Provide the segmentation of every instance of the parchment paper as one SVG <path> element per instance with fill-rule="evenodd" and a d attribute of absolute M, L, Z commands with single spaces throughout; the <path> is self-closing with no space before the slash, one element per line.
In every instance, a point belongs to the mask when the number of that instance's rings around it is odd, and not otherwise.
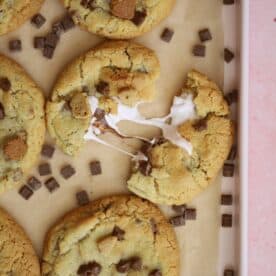
<path fill-rule="evenodd" d="M 221 56 L 223 45 L 222 13 L 220 0 L 177 0 L 177 3 L 170 17 L 163 22 L 151 32 L 136 40 L 153 49 L 158 53 L 161 64 L 161 77 L 157 84 L 158 94 L 157 100 L 153 103 L 145 105 L 142 110 L 145 115 L 152 116 L 161 116 L 168 112 L 172 98 L 183 85 L 187 71 L 193 68 L 200 70 L 222 85 L 223 81 L 223 60 Z M 41 255 L 45 233 L 52 224 L 63 214 L 76 206 L 75 192 L 86 188 L 93 200 L 102 196 L 127 192 L 125 183 L 129 174 L 130 162 L 129 158 L 120 153 L 93 142 L 89 142 L 77 158 L 67 157 L 57 149 L 51 162 L 54 177 L 59 181 L 61 188 L 51 195 L 44 187 L 35 193 L 30 200 L 26 201 L 19 196 L 17 190 L 10 191 L 0 196 L 0 205 L 10 212 L 27 231 L 39 255 Z M 42 35 L 48 32 L 52 23 L 63 15 L 64 10 L 58 0 L 46 0 L 41 12 L 47 19 L 47 23 L 39 31 L 28 22 L 17 31 L 0 38 L 0 51 L 10 56 L 22 64 L 29 73 L 45 92 L 45 96 L 49 95 L 57 75 L 68 62 L 96 44 L 102 39 L 77 28 L 63 35 L 61 41 L 55 53 L 54 59 L 50 60 L 43 58 L 40 51 L 33 48 L 33 36 Z M 188 221 L 185 226 L 176 229 L 181 251 L 181 276 L 212 276 L 217 275 L 219 216 L 219 215 L 220 178 L 189 205 L 197 207 L 197 221 Z M 207 43 L 207 55 L 204 59 L 191 56 L 192 45 L 199 43 L 198 30 L 205 27 L 210 28 L 214 39 Z M 67 163 L 71 164 L 76 168 L 77 174 L 67 181 L 61 178 L 59 173 L 60 167 Z M 103 175 L 92 177 L 87 166 L 92 159 L 98 159 L 102 162 Z M 8 41 L 13 38 L 21 38 L 23 45 L 23 52 L 11 54 L 8 50 Z M 176 32 L 170 44 L 161 41 L 159 37 L 164 27 L 170 27 Z M 149 136 L 158 131 L 143 127 L 138 127 L 137 131 Z M 168 214 L 172 214 L 169 207 L 161 207 Z M 138 144 L 132 141 L 126 141 L 134 146 Z M 32 174 L 37 175 L 37 168 L 34 168 Z M 120 144 L 118 139 L 107 137 Z M 42 181 L 48 178 L 43 176 Z"/>

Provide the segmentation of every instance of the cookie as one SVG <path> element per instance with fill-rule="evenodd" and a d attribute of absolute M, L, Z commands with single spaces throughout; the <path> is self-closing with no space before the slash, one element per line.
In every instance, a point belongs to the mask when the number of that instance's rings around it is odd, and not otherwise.
<path fill-rule="evenodd" d="M 184 92 L 192 95 L 196 113 L 196 117 L 188 120 L 178 126 L 178 133 L 193 146 L 190 154 L 182 148 L 167 140 L 164 140 L 149 146 L 146 150 L 148 161 L 144 161 L 134 164 L 131 175 L 127 183 L 129 190 L 142 197 L 156 203 L 171 205 L 179 205 L 189 202 L 200 193 L 209 186 L 217 175 L 228 155 L 232 145 L 234 133 L 233 124 L 227 116 L 229 113 L 229 108 L 222 94 L 217 85 L 202 74 L 193 70 L 188 76 Z"/>
<path fill-rule="evenodd" d="M 0 193 L 23 182 L 26 175 L 35 162 L 40 153 L 45 133 L 44 106 L 44 100 L 42 92 L 18 64 L 6 57 L 0 55 Z"/>
<path fill-rule="evenodd" d="M 27 20 L 33 16 L 40 8 L 44 0 L 37 0 L 33 1 L 29 0 L 19 0 L 13 1 L 7 0 L 3 0 L 1 1 L 0 2 L 0 35 L 1 35 L 5 34 L 14 30 L 24 23 Z"/>
<path fill-rule="evenodd" d="M 116 114 L 119 101 L 128 106 L 133 106 L 139 102 L 151 101 L 155 95 L 155 82 L 159 75 L 160 71 L 160 67 L 158 59 L 153 51 L 138 44 L 126 41 L 109 41 L 98 46 L 84 54 L 68 65 L 64 71 L 59 77 L 54 87 L 51 98 L 48 102 L 46 108 L 48 129 L 50 134 L 65 153 L 71 155 L 75 155 L 85 143 L 84 137 L 88 129 L 91 125 L 92 115 L 99 118 L 96 123 L 100 123 L 99 113 L 109 113 Z M 97 101 L 97 107 L 94 106 L 94 101 Z M 101 126 L 104 128 L 103 120 Z"/>
<path fill-rule="evenodd" d="M 176 0 L 112 0 L 108 1 L 96 0 L 62 0 L 67 10 L 72 13 L 72 15 L 74 22 L 86 30 L 101 36 L 103 36 L 114 39 L 127 39 L 137 37 L 149 31 L 161 21 L 169 15 L 174 5 L 175 1 Z"/>
<path fill-rule="evenodd" d="M 40 268 L 38 259 L 32 246 L 31 242 L 23 230 L 4 210 L 0 209 L 0 249 L 0 275 L 5 275 L 36 276 L 40 276 Z"/>
<path fill-rule="evenodd" d="M 114 196 L 101 199 L 73 211 L 63 217 L 48 233 L 45 242 L 42 264 L 42 275 L 49 276 L 53 275 L 57 276 L 82 275 L 152 275 L 175 276 L 179 275 L 179 251 L 174 231 L 171 226 L 158 208 L 149 202 L 134 196 L 126 195 Z"/>

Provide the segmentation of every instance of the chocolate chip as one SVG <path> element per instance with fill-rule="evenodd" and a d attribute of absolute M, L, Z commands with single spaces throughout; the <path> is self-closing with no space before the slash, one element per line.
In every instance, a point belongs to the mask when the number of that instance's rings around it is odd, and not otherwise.
<path fill-rule="evenodd" d="M 11 84 L 8 78 L 4 77 L 1 77 L 0 80 L 0 87 L 3 91 L 8 92 L 11 88 Z"/>
<path fill-rule="evenodd" d="M 225 62 L 230 63 L 234 58 L 234 53 L 227 48 L 225 48 L 224 51 L 224 58 Z"/>
<path fill-rule="evenodd" d="M 60 172 L 64 179 L 68 179 L 76 173 L 75 169 L 70 165 L 66 165 L 62 167 L 60 171 Z"/>
<path fill-rule="evenodd" d="M 185 211 L 185 219 L 188 220 L 196 220 L 196 214 L 197 216 L 196 212 L 196 209 L 192 208 L 187 208 Z"/>
<path fill-rule="evenodd" d="M 52 173 L 50 165 L 47 163 L 42 163 L 44 164 L 40 164 L 38 168 L 38 169 L 40 176 L 43 176 L 48 175 Z"/>
<path fill-rule="evenodd" d="M 226 5 L 231 5 L 235 3 L 235 0 L 223 0 L 223 4 Z"/>
<path fill-rule="evenodd" d="M 232 215 L 230 214 L 223 214 L 222 217 L 222 227 L 232 227 Z"/>
<path fill-rule="evenodd" d="M 64 30 L 63 27 L 62 23 L 59 21 L 55 22 L 52 26 L 52 33 L 56 34 L 59 38 L 60 36 Z"/>
<path fill-rule="evenodd" d="M 206 48 L 205 45 L 198 45 L 200 44 L 196 45 L 193 47 L 193 51 L 192 51 L 194 56 L 201 57 L 205 57 L 206 52 Z"/>
<path fill-rule="evenodd" d="M 33 191 L 26 185 L 25 185 L 21 187 L 19 191 L 19 194 L 26 200 L 27 200 L 33 195 Z"/>
<path fill-rule="evenodd" d="M 107 82 L 101 81 L 96 85 L 96 90 L 100 93 L 104 95 L 108 95 L 109 91 L 110 91 L 109 86 L 109 84 Z"/>
<path fill-rule="evenodd" d="M 228 156 L 227 160 L 232 161 L 234 161 L 236 157 L 237 153 L 237 146 L 235 145 L 233 145 Z"/>
<path fill-rule="evenodd" d="M 22 40 L 17 39 L 9 41 L 9 50 L 13 52 L 17 51 L 21 51 L 22 50 L 22 46 L 21 41 Z"/>
<path fill-rule="evenodd" d="M 56 180 L 56 179 L 52 177 L 48 179 L 45 183 L 46 188 L 50 191 L 48 192 L 52 192 L 51 193 L 58 189 L 60 186 Z"/>
<path fill-rule="evenodd" d="M 174 31 L 172 29 L 166 28 L 165 28 L 162 33 L 161 35 L 161 39 L 166 42 L 170 42 L 174 34 Z"/>
<path fill-rule="evenodd" d="M 70 29 L 72 29 L 75 25 L 75 24 L 72 18 L 68 13 L 67 15 L 65 15 L 63 19 L 62 18 L 61 23 L 63 27 L 63 29 L 65 32 L 69 30 Z"/>
<path fill-rule="evenodd" d="M 207 120 L 203 119 L 199 120 L 197 122 L 193 124 L 193 128 L 197 131 L 203 131 L 207 129 Z"/>
<path fill-rule="evenodd" d="M 124 240 L 125 231 L 120 228 L 117 226 L 116 225 L 113 229 L 112 235 L 117 237 L 117 240 L 120 241 Z"/>
<path fill-rule="evenodd" d="M 119 260 L 121 261 L 117 264 L 116 265 L 116 270 L 120 273 L 125 273 L 129 271 L 130 270 L 131 262 L 128 260 Z"/>
<path fill-rule="evenodd" d="M 87 263 L 89 264 L 84 264 L 79 267 L 77 273 L 78 275 L 85 276 L 95 276 L 99 275 L 102 269 L 101 265 L 98 263 L 94 261 L 92 262 Z"/>
<path fill-rule="evenodd" d="M 238 101 L 238 91 L 239 90 L 235 89 L 233 90 L 227 94 L 224 96 L 226 97 L 224 97 L 228 104 L 229 105 Z"/>
<path fill-rule="evenodd" d="M 90 170 L 92 175 L 100 175 L 102 173 L 101 164 L 99 161 L 94 161 L 90 162 Z"/>
<path fill-rule="evenodd" d="M 160 270 L 157 269 L 152 271 L 149 273 L 149 276 L 162 276 L 162 274 Z"/>
<path fill-rule="evenodd" d="M 159 233 L 157 224 L 154 218 L 151 218 L 150 221 L 151 228 L 154 235 L 158 234 Z"/>
<path fill-rule="evenodd" d="M 185 225 L 185 216 L 183 215 L 178 215 L 180 216 L 171 217 L 169 221 L 171 224 L 172 225 L 175 227 Z"/>
<path fill-rule="evenodd" d="M 145 20 L 145 19 L 147 15 L 146 11 L 135 11 L 134 17 L 132 18 L 132 22 L 137 26 L 138 26 L 142 25 Z"/>
<path fill-rule="evenodd" d="M 45 48 L 44 46 L 43 52 L 43 56 L 49 59 L 53 59 L 52 58 L 54 54 L 54 48 L 47 46 Z"/>
<path fill-rule="evenodd" d="M 43 49 L 45 46 L 45 38 L 43 37 L 34 37 L 34 48 L 39 49 Z"/>
<path fill-rule="evenodd" d="M 152 166 L 151 166 L 150 162 L 146 161 L 139 161 L 139 170 L 143 175 L 148 176 L 149 176 L 152 170 Z"/>
<path fill-rule="evenodd" d="M 233 201 L 233 198 L 231 194 L 224 194 L 222 195 L 221 196 L 221 205 L 232 205 Z"/>
<path fill-rule="evenodd" d="M 4 107 L 0 101 L 0 120 L 3 120 L 5 117 L 5 111 Z"/>
<path fill-rule="evenodd" d="M 177 213 L 181 214 L 185 214 L 184 213 L 186 209 L 186 204 L 181 204 L 183 205 L 172 205 L 172 209 Z"/>
<path fill-rule="evenodd" d="M 88 94 L 89 92 L 89 87 L 85 85 L 84 86 L 83 84 L 82 89 L 83 92 Z"/>
<path fill-rule="evenodd" d="M 224 274 L 222 275 L 227 276 L 234 276 L 234 270 L 232 269 L 225 269 L 224 272 Z"/>
<path fill-rule="evenodd" d="M 38 13 L 39 14 L 34 15 L 31 19 L 31 22 L 35 27 L 40 28 L 46 21 L 45 17 Z"/>
<path fill-rule="evenodd" d="M 200 30 L 198 34 L 199 34 L 200 41 L 203 42 L 207 41 L 212 40 L 212 36 L 210 30 L 207 28 Z"/>
<path fill-rule="evenodd" d="M 234 176 L 234 172 L 235 168 L 234 164 L 225 163 L 223 167 L 223 176 L 226 177 L 232 177 Z"/>
<path fill-rule="evenodd" d="M 53 155 L 55 151 L 55 148 L 53 146 L 48 144 L 44 144 L 42 148 L 41 154 L 46 157 L 48 158 L 52 158 Z"/>
<path fill-rule="evenodd" d="M 53 33 L 48 33 L 45 38 L 45 45 L 50 47 L 54 48 L 56 47 L 59 40 L 59 36 L 57 34 Z"/>
<path fill-rule="evenodd" d="M 142 261 L 140 257 L 133 257 L 132 259 L 131 257 L 131 261 L 130 259 L 131 263 L 130 268 L 135 271 L 141 271 L 142 267 Z"/>
<path fill-rule="evenodd" d="M 89 197 L 86 191 L 84 189 L 83 191 L 77 192 L 76 195 L 77 202 L 79 206 L 83 206 L 88 204 L 89 202 Z"/>
<path fill-rule="evenodd" d="M 33 176 L 29 178 L 27 182 L 28 186 L 33 190 L 35 191 L 39 189 L 39 187 L 40 189 L 42 185 L 41 182 L 35 177 Z"/>
<path fill-rule="evenodd" d="M 81 3 L 80 4 L 85 8 L 89 8 L 90 10 L 94 10 L 95 8 L 95 1 L 93 0 L 81 0 Z"/>
<path fill-rule="evenodd" d="M 102 120 L 105 116 L 105 111 L 103 109 L 97 108 L 94 113 L 93 115 L 98 121 Z"/>

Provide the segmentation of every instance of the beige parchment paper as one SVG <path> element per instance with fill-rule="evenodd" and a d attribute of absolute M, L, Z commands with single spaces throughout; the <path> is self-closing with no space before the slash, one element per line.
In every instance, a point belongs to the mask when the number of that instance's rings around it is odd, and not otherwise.
<path fill-rule="evenodd" d="M 221 0 L 176 0 L 176 5 L 171 15 L 151 32 L 141 37 L 137 41 L 155 50 L 161 62 L 161 75 L 157 84 L 158 96 L 155 102 L 143 105 L 142 112 L 148 116 L 159 116 L 164 115 L 168 112 L 173 97 L 183 85 L 187 71 L 194 68 L 205 73 L 221 85 L 223 84 L 223 61 L 222 56 L 223 42 L 222 13 Z M 54 176 L 62 187 L 51 195 L 44 187 L 35 193 L 30 200 L 26 201 L 19 196 L 17 190 L 10 191 L 0 196 L 0 205 L 10 212 L 25 229 L 32 241 L 37 252 L 41 256 L 45 233 L 54 222 L 65 213 L 76 206 L 75 193 L 83 189 L 88 191 L 92 200 L 107 195 L 125 193 L 127 192 L 125 183 L 129 174 L 130 161 L 128 157 L 97 143 L 89 142 L 77 157 L 73 158 L 65 155 L 57 150 L 50 162 Z M 47 23 L 39 30 L 35 28 L 28 22 L 16 31 L 0 38 L 0 52 L 10 56 L 21 64 L 45 92 L 45 98 L 49 95 L 56 78 L 67 63 L 102 40 L 102 39 L 79 29 L 78 27 L 62 36 L 61 42 L 55 52 L 54 59 L 50 60 L 43 58 L 40 51 L 33 48 L 33 36 L 43 35 L 49 31 L 51 24 L 65 12 L 58 0 L 46 0 L 40 12 L 47 18 Z M 220 176 L 212 185 L 189 205 L 197 208 L 197 221 L 187 221 L 186 226 L 175 229 L 181 250 L 181 276 L 217 276 L 218 247 Z M 198 30 L 205 27 L 210 28 L 214 39 L 207 43 L 207 54 L 205 58 L 197 58 L 190 55 L 193 44 L 199 43 Z M 63 180 L 59 173 L 61 166 L 68 163 L 73 165 L 76 169 L 77 173 L 67 181 Z M 134 126 L 128 123 L 124 125 L 130 133 L 134 131 L 149 137 L 156 134 L 159 130 Z M 103 174 L 99 176 L 91 177 L 88 165 L 93 158 L 101 161 Z M 23 45 L 23 51 L 19 53 L 9 53 L 8 48 L 8 41 L 14 38 L 21 38 Z M 160 34 L 164 27 L 170 27 L 176 32 L 170 44 L 160 40 Z M 122 147 L 130 148 L 113 137 L 106 137 Z M 167 215 L 172 214 L 170 208 L 162 206 L 161 207 Z M 138 146 L 136 141 L 125 141 L 132 147 Z M 37 168 L 34 168 L 32 174 L 37 175 Z M 48 177 L 40 177 L 43 182 Z"/>

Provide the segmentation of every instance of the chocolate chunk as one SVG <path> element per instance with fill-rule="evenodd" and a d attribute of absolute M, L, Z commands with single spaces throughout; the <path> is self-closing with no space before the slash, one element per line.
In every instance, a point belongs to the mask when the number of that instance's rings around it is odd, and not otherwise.
<path fill-rule="evenodd" d="M 22 46 L 21 41 L 22 40 L 17 39 L 9 41 L 9 50 L 13 52 L 17 51 L 21 51 L 22 50 Z"/>
<path fill-rule="evenodd" d="M 226 5 L 233 5 L 235 2 L 235 0 L 223 0 L 223 4 Z"/>
<path fill-rule="evenodd" d="M 157 269 L 152 271 L 149 273 L 149 276 L 162 276 L 162 274 L 160 270 Z"/>
<path fill-rule="evenodd" d="M 131 262 L 128 260 L 119 260 L 121 261 L 117 264 L 116 265 L 116 270 L 120 273 L 125 273 L 129 271 L 130 270 Z"/>
<path fill-rule="evenodd" d="M 56 47 L 59 40 L 59 36 L 57 34 L 53 33 L 50 33 L 46 35 L 45 40 L 45 45 L 50 47 L 54 48 Z"/>
<path fill-rule="evenodd" d="M 146 11 L 135 11 L 134 17 L 132 18 L 132 22 L 137 26 L 138 26 L 142 25 L 145 20 L 147 15 Z"/>
<path fill-rule="evenodd" d="M 200 30 L 199 33 L 199 37 L 201 42 L 203 42 L 207 41 L 212 40 L 212 36 L 210 30 L 207 28 Z"/>
<path fill-rule="evenodd" d="M 232 269 L 225 269 L 224 272 L 224 274 L 222 275 L 227 276 L 234 276 L 234 270 Z"/>
<path fill-rule="evenodd" d="M 52 173 L 51 168 L 49 164 L 50 163 L 43 163 L 39 165 L 38 169 L 40 176 L 43 176 L 48 175 Z"/>
<path fill-rule="evenodd" d="M 66 165 L 62 167 L 60 171 L 60 172 L 64 179 L 68 179 L 76 173 L 75 169 L 70 165 Z"/>
<path fill-rule="evenodd" d="M 234 58 L 234 53 L 227 48 L 225 48 L 224 51 L 224 58 L 225 62 L 230 63 Z"/>
<path fill-rule="evenodd" d="M 152 166 L 151 166 L 150 162 L 146 161 L 139 161 L 139 170 L 143 175 L 148 176 L 149 176 L 152 170 Z"/>
<path fill-rule="evenodd" d="M 133 257 L 132 259 L 131 257 L 131 261 L 130 259 L 131 263 L 130 268 L 135 271 L 141 271 L 142 267 L 142 261 L 140 257 Z"/>
<path fill-rule="evenodd" d="M 185 214 L 184 213 L 186 209 L 186 204 L 181 204 L 183 205 L 172 205 L 172 209 L 177 213 L 181 214 Z"/>
<path fill-rule="evenodd" d="M 237 146 L 235 145 L 233 145 L 228 156 L 227 160 L 231 161 L 235 160 L 237 153 Z"/>
<path fill-rule="evenodd" d="M 187 208 L 185 211 L 185 219 L 188 220 L 195 220 L 196 218 L 196 209 L 192 208 Z"/>
<path fill-rule="evenodd" d="M 222 227 L 232 227 L 232 215 L 230 214 L 223 214 L 222 217 Z"/>
<path fill-rule="evenodd" d="M 197 131 L 203 131 L 207 129 L 207 120 L 205 119 L 200 119 L 202 120 L 198 120 L 197 122 L 193 124 L 194 129 Z"/>
<path fill-rule="evenodd" d="M 101 164 L 99 161 L 94 161 L 90 162 L 90 170 L 92 175 L 100 175 L 102 173 Z"/>
<path fill-rule="evenodd" d="M 59 38 L 60 36 L 64 30 L 63 27 L 62 23 L 59 21 L 55 22 L 52 26 L 52 33 L 56 34 Z"/>
<path fill-rule="evenodd" d="M 235 168 L 234 164 L 225 163 L 223 167 L 223 176 L 226 177 L 232 177 L 234 176 L 234 172 Z"/>
<path fill-rule="evenodd" d="M 46 157 L 48 158 L 52 158 L 53 155 L 55 151 L 55 148 L 53 146 L 48 144 L 44 144 L 42 148 L 41 154 Z"/>
<path fill-rule="evenodd" d="M 26 200 L 27 200 L 33 195 L 33 191 L 26 185 L 25 185 L 21 187 L 19 191 L 19 194 Z"/>
<path fill-rule="evenodd" d="M 231 194 L 224 194 L 222 195 L 221 196 L 221 205 L 232 205 L 233 201 L 233 198 Z"/>
<path fill-rule="evenodd" d="M 77 273 L 78 275 L 85 276 L 95 276 L 99 275 L 102 269 L 101 265 L 98 263 L 94 261 L 92 262 L 87 263 L 89 264 L 84 264 L 79 267 Z"/>
<path fill-rule="evenodd" d="M 3 120 L 5 117 L 5 111 L 4 107 L 0 101 L 0 120 Z"/>
<path fill-rule="evenodd" d="M 43 56 L 49 59 L 53 59 L 52 58 L 54 54 L 54 48 L 53 48 L 49 46 L 45 46 L 45 48 L 43 50 Z"/>
<path fill-rule="evenodd" d="M 97 108 L 94 113 L 93 115 L 98 121 L 102 120 L 105 116 L 105 111 L 103 109 Z"/>
<path fill-rule="evenodd" d="M 69 30 L 70 29 L 72 29 L 75 25 L 75 24 L 72 18 L 68 13 L 67 15 L 65 15 L 63 19 L 62 18 L 61 23 L 63 27 L 63 29 L 65 32 Z"/>
<path fill-rule="evenodd" d="M 31 19 L 31 22 L 35 27 L 40 28 L 46 21 L 45 17 L 38 13 L 39 14 L 34 15 Z"/>
<path fill-rule="evenodd" d="M 185 225 L 185 216 L 183 215 L 178 215 L 180 216 L 171 217 L 169 221 L 171 224 L 172 225 L 175 227 Z"/>
<path fill-rule="evenodd" d="M 229 105 L 233 104 L 231 103 L 236 103 L 238 100 L 238 91 L 239 90 L 235 89 L 233 90 L 227 94 L 224 96 L 226 97 L 224 97 L 228 104 Z"/>
<path fill-rule="evenodd" d="M 109 91 L 110 91 L 109 86 L 109 84 L 107 82 L 101 81 L 96 85 L 96 90 L 100 93 L 104 95 L 108 95 Z"/>
<path fill-rule="evenodd" d="M 45 38 L 43 37 L 34 37 L 34 48 L 39 49 L 43 49 L 45 46 Z"/>
<path fill-rule="evenodd" d="M 33 176 L 29 178 L 27 182 L 28 186 L 33 190 L 35 191 L 39 189 L 39 187 L 40 189 L 42 185 L 41 182 L 35 177 Z"/>
<path fill-rule="evenodd" d="M 162 33 L 161 35 L 161 39 L 166 42 L 170 42 L 174 34 L 174 31 L 172 29 L 166 28 L 165 28 Z"/>
<path fill-rule="evenodd" d="M 94 10 L 95 8 L 95 0 L 81 0 L 81 3 L 80 4 L 85 8 L 89 8 L 90 10 Z"/>
<path fill-rule="evenodd" d="M 83 84 L 82 89 L 83 92 L 88 94 L 89 92 L 89 87 L 85 85 L 84 86 Z"/>
<path fill-rule="evenodd" d="M 1 89 L 6 92 L 8 92 L 11 88 L 11 84 L 8 78 L 4 77 L 1 77 L 0 80 L 0 89 Z"/>
<path fill-rule="evenodd" d="M 22 160 L 26 153 L 28 147 L 25 141 L 19 136 L 15 136 L 8 139 L 4 144 L 4 153 L 7 159 L 17 161 Z"/>
<path fill-rule="evenodd" d="M 127 19 L 129 20 L 133 18 L 135 13 L 136 1 L 137 0 L 111 0 L 111 14 L 122 19 Z"/>
<path fill-rule="evenodd" d="M 150 221 L 151 228 L 154 235 L 158 234 L 159 233 L 157 224 L 154 218 L 151 218 Z"/>
<path fill-rule="evenodd" d="M 47 180 L 46 179 L 45 185 L 46 187 L 51 193 L 58 189 L 60 186 L 56 180 L 56 179 L 52 177 L 50 178 Z"/>
<path fill-rule="evenodd" d="M 206 52 L 206 48 L 205 45 L 198 45 L 200 44 L 196 45 L 193 47 L 193 51 L 192 51 L 194 56 L 199 57 L 205 57 Z"/>
<path fill-rule="evenodd" d="M 89 197 L 86 191 L 84 189 L 83 191 L 77 192 L 76 195 L 77 202 L 79 206 L 83 206 L 88 204 L 89 202 Z"/>
<path fill-rule="evenodd" d="M 120 241 L 124 240 L 125 231 L 120 228 L 117 226 L 116 225 L 113 229 L 112 235 L 117 237 L 117 240 Z"/>

